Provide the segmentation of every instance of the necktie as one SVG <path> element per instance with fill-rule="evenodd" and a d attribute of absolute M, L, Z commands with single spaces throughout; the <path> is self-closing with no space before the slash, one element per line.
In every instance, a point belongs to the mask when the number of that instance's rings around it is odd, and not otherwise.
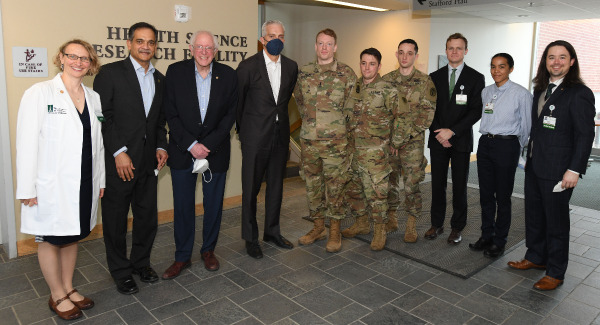
<path fill-rule="evenodd" d="M 458 69 L 452 69 L 451 78 L 450 76 L 449 94 L 451 100 L 452 94 L 455 86 L 456 70 Z"/>
<path fill-rule="evenodd" d="M 547 101 L 550 96 L 551 96 L 553 88 L 557 86 L 556 85 L 552 83 L 551 82 L 548 86 L 545 96 L 545 101 Z"/>

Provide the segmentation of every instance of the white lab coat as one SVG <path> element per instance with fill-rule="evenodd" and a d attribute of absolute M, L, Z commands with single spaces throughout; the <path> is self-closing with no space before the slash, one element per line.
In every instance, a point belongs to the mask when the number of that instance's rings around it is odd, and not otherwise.
<path fill-rule="evenodd" d="M 16 199 L 27 199 L 37 197 L 38 204 L 32 207 L 21 204 L 21 232 L 26 234 L 63 236 L 80 234 L 79 215 L 79 195 L 81 171 L 81 157 L 83 129 L 79 115 L 61 79 L 61 73 L 51 80 L 35 84 L 24 93 L 18 112 L 16 148 L 17 189 Z M 101 116 L 101 105 L 99 95 L 91 89 L 82 85 L 84 90 L 91 122 L 93 190 L 90 230 L 96 226 L 98 202 L 100 189 L 105 187 L 105 173 L 104 150 L 100 123 L 97 116 Z"/>

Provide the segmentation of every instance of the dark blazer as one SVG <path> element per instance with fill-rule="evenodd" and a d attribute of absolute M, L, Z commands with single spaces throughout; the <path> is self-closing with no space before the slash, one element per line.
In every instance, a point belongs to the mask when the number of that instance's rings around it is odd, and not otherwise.
<path fill-rule="evenodd" d="M 532 112 L 532 125 L 528 149 L 532 156 L 525 166 L 533 166 L 537 177 L 557 181 L 562 180 L 563 176 L 568 168 L 581 174 L 585 173 L 595 134 L 595 125 L 594 121 L 595 109 L 595 100 L 592 91 L 584 85 L 579 84 L 568 86 L 561 85 L 553 93 L 545 104 L 539 117 L 537 113 L 539 97 L 545 95 L 544 91 L 534 93 Z M 543 127 L 543 117 L 550 115 L 550 104 L 556 108 L 552 111 L 552 116 L 556 118 L 556 125 L 554 130 Z"/>
<path fill-rule="evenodd" d="M 262 51 L 256 54 L 241 62 L 238 66 L 237 71 L 239 86 L 239 99 L 236 117 L 237 129 L 240 141 L 242 145 L 256 148 L 267 149 L 271 146 L 274 129 L 275 116 L 278 116 L 279 122 L 282 126 L 280 134 L 281 140 L 284 144 L 289 142 L 289 127 L 288 104 L 296 83 L 298 68 L 296 62 L 281 55 L 281 84 L 277 104 L 275 103 Z"/>
<path fill-rule="evenodd" d="M 195 62 L 193 58 L 171 64 L 167 71 L 165 92 L 163 104 L 169 127 L 168 164 L 171 168 L 180 169 L 186 169 L 192 166 L 192 156 L 188 149 L 193 142 L 197 141 L 207 147 L 211 151 L 207 158 L 211 172 L 225 172 L 229 169 L 230 151 L 230 134 L 235 118 L 235 111 L 238 99 L 237 84 L 237 77 L 234 69 L 213 60 L 210 96 L 204 122 L 201 118 L 195 78 Z"/>
<path fill-rule="evenodd" d="M 127 152 L 135 168 L 134 174 L 145 172 L 153 175 L 153 170 L 157 167 L 156 148 L 166 149 L 167 145 L 164 113 L 161 106 L 163 98 L 164 76 L 157 70 L 153 73 L 155 84 L 155 95 L 147 117 L 146 118 L 140 86 L 131 60 L 129 56 L 123 60 L 103 65 L 93 83 L 94 90 L 100 94 L 103 115 L 105 120 L 102 124 L 102 130 L 105 149 L 106 174 L 117 176 L 115 161 L 113 154 L 124 146 L 128 147 Z"/>
<path fill-rule="evenodd" d="M 428 148 L 435 149 L 441 149 L 444 147 L 435 139 L 436 133 L 433 131 L 442 128 L 449 128 L 456 134 L 449 139 L 453 149 L 459 152 L 471 152 L 473 149 L 473 135 L 472 126 L 481 118 L 482 110 L 482 104 L 481 93 L 485 85 L 485 80 L 483 75 L 465 64 L 457 82 L 456 80 L 454 91 L 450 98 L 449 92 L 448 69 L 447 65 L 430 74 L 437 91 L 437 100 L 435 113 L 433 121 L 429 129 L 430 131 L 428 144 Z M 460 85 L 464 86 L 462 93 L 467 95 L 467 105 L 456 105 L 456 95 L 461 93 Z"/>

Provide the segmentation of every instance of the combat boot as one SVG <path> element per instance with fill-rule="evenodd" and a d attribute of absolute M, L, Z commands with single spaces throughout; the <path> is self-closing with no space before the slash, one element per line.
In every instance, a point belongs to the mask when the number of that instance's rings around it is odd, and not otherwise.
<path fill-rule="evenodd" d="M 388 220 L 386 224 L 385 229 L 387 233 L 396 231 L 399 228 L 396 214 L 395 213 L 393 213 L 388 214 Z"/>
<path fill-rule="evenodd" d="M 384 249 L 386 242 L 386 237 L 387 237 L 385 229 L 386 224 L 382 223 L 380 224 L 375 224 L 374 227 L 374 233 L 370 246 L 371 250 L 375 251 L 379 251 Z"/>
<path fill-rule="evenodd" d="M 369 223 L 368 216 L 364 215 L 366 216 L 361 216 L 356 218 L 354 223 L 348 228 L 342 231 L 341 234 L 346 238 L 352 238 L 356 236 L 357 235 L 362 235 L 369 234 L 370 232 L 370 227 Z"/>
<path fill-rule="evenodd" d="M 326 233 L 324 223 L 324 218 L 318 218 L 314 220 L 314 226 L 306 235 L 302 236 L 297 240 L 300 245 L 309 245 L 313 243 L 318 240 L 322 240 L 326 238 Z"/>
<path fill-rule="evenodd" d="M 404 242 L 409 243 L 414 243 L 417 241 L 418 235 L 416 229 L 416 217 L 411 215 L 410 217 L 409 215 L 406 223 L 406 227 L 404 239 Z"/>
<path fill-rule="evenodd" d="M 341 221 L 338 219 L 330 219 L 329 236 L 328 243 L 327 241 L 326 247 L 326 251 L 332 253 L 340 251 L 341 247 L 341 240 L 340 225 Z"/>

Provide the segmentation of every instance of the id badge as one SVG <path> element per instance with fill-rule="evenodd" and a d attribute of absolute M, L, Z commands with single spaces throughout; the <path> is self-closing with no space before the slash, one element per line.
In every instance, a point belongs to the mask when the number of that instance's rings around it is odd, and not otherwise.
<path fill-rule="evenodd" d="M 556 118 L 554 117 L 548 116 L 544 116 L 543 121 L 543 127 L 545 128 L 554 130 L 556 125 Z"/>
<path fill-rule="evenodd" d="M 494 104 L 492 103 L 488 103 L 486 105 L 485 104 L 484 113 L 489 114 L 493 114 Z"/>
<path fill-rule="evenodd" d="M 466 105 L 467 103 L 467 95 L 463 94 L 457 94 L 456 97 L 456 104 L 459 105 Z"/>
<path fill-rule="evenodd" d="M 105 120 L 105 119 L 101 111 L 95 111 L 95 114 L 99 122 L 104 122 Z"/>

